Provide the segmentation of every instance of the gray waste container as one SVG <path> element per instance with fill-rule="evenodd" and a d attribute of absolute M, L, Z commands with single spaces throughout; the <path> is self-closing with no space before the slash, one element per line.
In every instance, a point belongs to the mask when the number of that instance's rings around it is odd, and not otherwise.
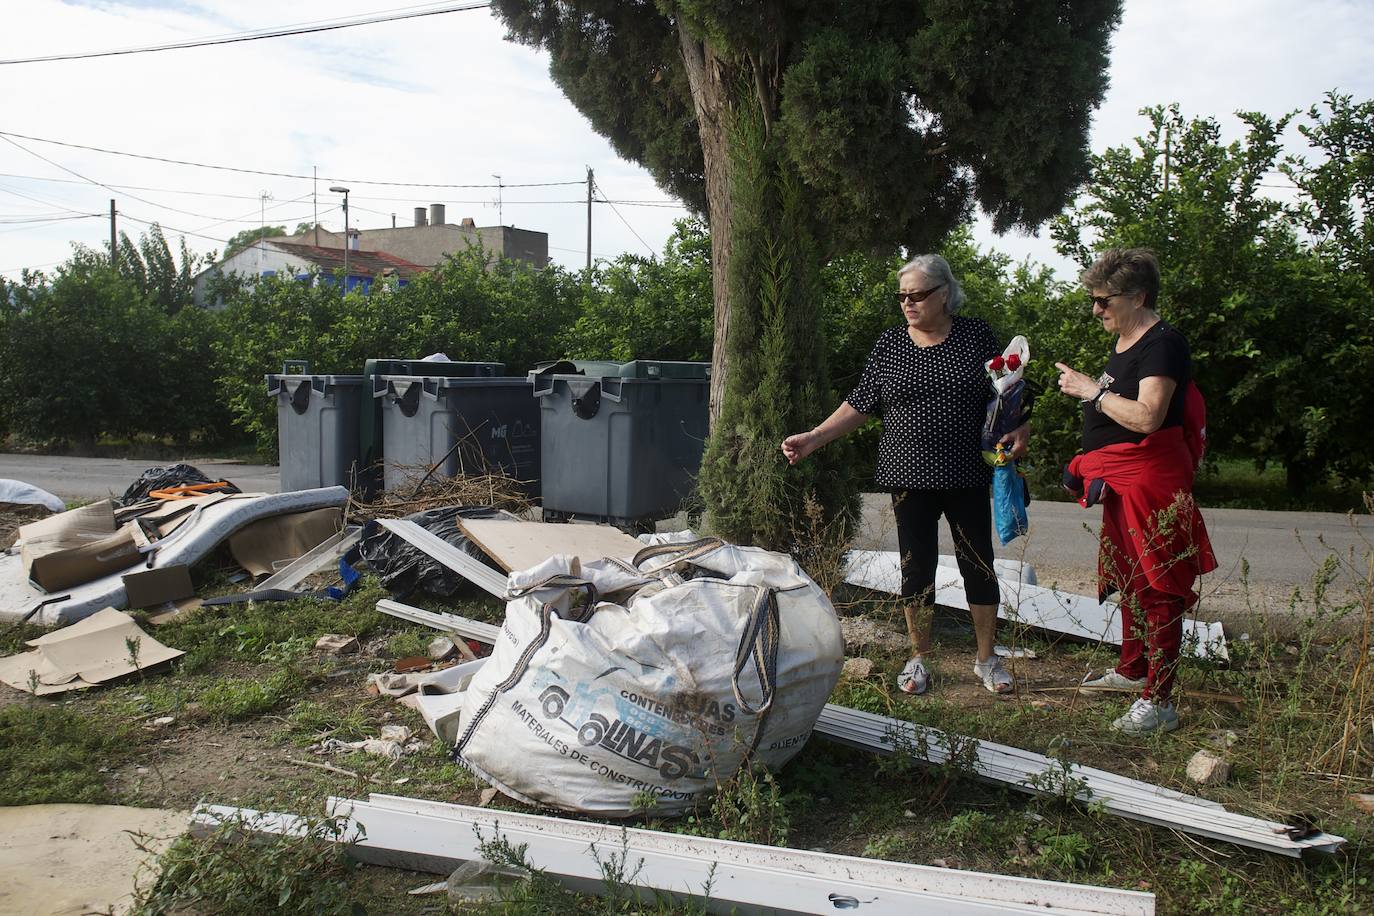
<path fill-rule="evenodd" d="M 287 362 L 282 373 L 265 376 L 268 394 L 276 398 L 278 406 L 278 437 L 280 457 L 280 488 L 282 492 L 339 485 L 355 488 L 359 466 L 359 420 L 362 401 L 363 377 L 355 375 L 314 375 L 309 373 L 309 364 Z"/>
<path fill-rule="evenodd" d="M 531 373 L 541 411 L 543 510 L 546 519 L 583 518 L 630 528 L 648 528 L 654 520 L 674 516 L 694 490 L 708 429 L 709 363 L 656 363 L 643 361 L 622 364 L 621 375 L 603 376 Z"/>
<path fill-rule="evenodd" d="M 365 386 L 359 429 L 360 440 L 360 487 L 367 496 L 376 495 L 383 487 L 384 446 L 382 414 L 387 384 L 381 378 L 388 375 L 427 377 L 500 377 L 504 375 L 505 365 L 499 362 L 461 362 L 388 358 L 373 358 L 366 360 L 363 373 Z"/>
<path fill-rule="evenodd" d="M 384 478 L 387 491 L 415 484 L 428 467 L 441 462 L 434 476 L 500 472 L 524 482 L 527 495 L 538 497 L 540 482 L 540 413 L 538 403 L 531 397 L 532 383 L 523 377 L 473 378 L 383 375 L 378 387 L 383 404 Z"/>

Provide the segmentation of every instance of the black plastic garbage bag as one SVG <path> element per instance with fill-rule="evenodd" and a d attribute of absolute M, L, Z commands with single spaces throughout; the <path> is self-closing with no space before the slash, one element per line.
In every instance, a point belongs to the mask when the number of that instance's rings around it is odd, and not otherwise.
<path fill-rule="evenodd" d="M 379 577 L 383 586 L 397 599 L 404 599 L 417 590 L 439 597 L 449 597 L 475 586 L 412 545 L 372 521 L 366 525 L 359 546 L 362 557 Z M 448 507 L 416 513 L 405 517 L 480 561 L 492 565 L 483 552 L 469 541 L 458 526 L 458 519 L 487 519 L 503 517 L 503 512 L 492 507 Z"/>
<path fill-rule="evenodd" d="M 223 485 L 205 492 L 224 493 L 240 493 L 241 489 L 227 481 L 220 481 L 205 475 L 202 471 L 188 464 L 176 464 L 176 465 L 151 467 L 144 471 L 117 501 L 120 506 L 127 506 L 145 499 L 153 491 L 189 485 L 219 483 Z"/>

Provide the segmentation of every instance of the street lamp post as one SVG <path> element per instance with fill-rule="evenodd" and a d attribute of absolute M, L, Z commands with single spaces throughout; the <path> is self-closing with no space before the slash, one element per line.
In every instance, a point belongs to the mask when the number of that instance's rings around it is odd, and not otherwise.
<path fill-rule="evenodd" d="M 348 197 L 350 188 L 340 186 L 332 186 L 329 190 L 334 193 L 341 193 L 343 197 L 342 207 L 345 220 L 344 254 L 343 265 L 344 263 L 343 295 L 346 296 L 349 273 L 349 254 L 350 242 Z"/>

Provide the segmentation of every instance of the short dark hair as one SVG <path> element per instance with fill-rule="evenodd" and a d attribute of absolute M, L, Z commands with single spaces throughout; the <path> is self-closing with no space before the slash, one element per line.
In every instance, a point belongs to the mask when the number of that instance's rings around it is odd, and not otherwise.
<path fill-rule="evenodd" d="M 1145 293 L 1145 307 L 1154 308 L 1160 288 L 1160 272 L 1157 257 L 1152 250 L 1145 248 L 1113 248 L 1102 252 L 1092 266 L 1081 274 L 1080 281 L 1086 289 L 1105 288 L 1114 293 Z"/>

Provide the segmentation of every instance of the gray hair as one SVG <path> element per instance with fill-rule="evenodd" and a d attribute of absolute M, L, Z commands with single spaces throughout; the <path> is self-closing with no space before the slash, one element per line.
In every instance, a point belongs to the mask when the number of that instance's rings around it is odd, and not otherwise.
<path fill-rule="evenodd" d="M 952 315 L 958 313 L 964 304 L 965 296 L 961 285 L 955 277 L 947 260 L 941 254 L 919 254 L 901 267 L 898 272 L 898 278 L 908 273 L 920 273 L 937 284 L 945 287 L 947 291 L 946 312 Z"/>

